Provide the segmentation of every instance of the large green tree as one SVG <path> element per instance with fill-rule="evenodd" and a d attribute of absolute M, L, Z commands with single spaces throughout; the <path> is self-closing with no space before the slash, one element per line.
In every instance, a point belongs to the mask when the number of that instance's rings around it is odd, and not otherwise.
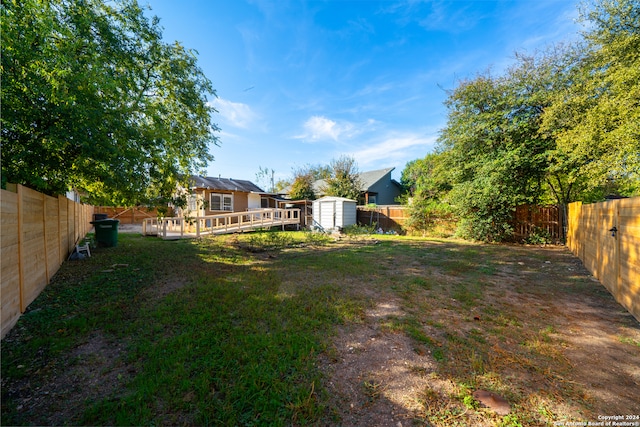
<path fill-rule="evenodd" d="M 517 62 L 501 76 L 486 73 L 462 82 L 450 92 L 446 104 L 449 110 L 448 121 L 440 136 L 437 158 L 446 163 L 438 180 L 444 178 L 453 187 L 445 196 L 432 190 L 438 189 L 425 161 L 411 164 L 404 175 L 411 178 L 412 190 L 422 200 L 448 201 L 460 217 L 460 231 L 463 236 L 485 240 L 501 240 L 509 237 L 511 213 L 518 204 L 551 201 L 564 205 L 576 200 L 591 201 L 600 200 L 609 193 L 640 195 L 640 3 L 636 0 L 613 0 L 585 2 L 582 17 L 588 23 L 584 40 L 573 45 L 555 47 L 531 56 L 517 55 Z"/>
<path fill-rule="evenodd" d="M 618 0 L 585 3 L 581 12 L 582 19 L 589 24 L 583 46 L 584 52 L 567 72 L 569 84 L 557 87 L 552 93 L 552 102 L 543 117 L 542 131 L 556 142 L 555 150 L 550 153 L 549 175 L 555 175 L 555 185 L 553 191 L 560 194 L 560 199 L 564 202 L 580 199 L 588 201 L 596 200 L 611 192 L 626 195 L 637 194 L 640 189 L 640 3 L 636 0 Z"/>
<path fill-rule="evenodd" d="M 326 195 L 331 196 L 343 197 L 355 200 L 359 200 L 362 190 L 362 184 L 359 177 L 359 173 L 355 159 L 349 156 L 344 155 L 331 161 L 330 166 L 331 174 L 325 178 L 326 185 L 323 190 Z"/>
<path fill-rule="evenodd" d="M 170 195 L 180 177 L 187 177 L 211 160 L 210 145 L 217 142 L 211 116 L 214 110 L 207 101 L 207 95 L 216 96 L 211 84 L 197 65 L 196 54 L 177 43 L 164 43 L 158 18 L 148 20 L 135 0 L 100 1 L 95 0 L 7 0 L 0 6 L 2 22 L 2 100 L 2 182 L 20 183 L 50 194 L 59 194 L 71 188 L 81 190 L 98 202 L 128 205 L 149 202 Z"/>
<path fill-rule="evenodd" d="M 446 163 L 452 188 L 446 197 L 460 217 L 460 233 L 465 237 L 484 240 L 502 240 L 509 237 L 511 232 L 509 221 L 516 206 L 520 204 L 537 202 L 544 173 L 548 141 L 538 136 L 538 123 L 544 100 L 535 95 L 544 81 L 531 78 L 532 58 L 521 57 L 518 64 L 504 76 L 494 77 L 486 73 L 472 80 L 464 81 L 450 93 L 446 104 L 449 110 L 448 122 L 439 139 L 439 149 L 446 154 Z"/>

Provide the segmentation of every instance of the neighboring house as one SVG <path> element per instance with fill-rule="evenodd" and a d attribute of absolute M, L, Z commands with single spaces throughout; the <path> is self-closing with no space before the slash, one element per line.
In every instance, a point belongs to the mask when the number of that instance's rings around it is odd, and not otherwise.
<path fill-rule="evenodd" d="M 395 168 L 384 169 L 358 173 L 362 186 L 358 204 L 363 205 L 370 204 L 387 205 L 400 204 L 396 200 L 402 193 L 402 186 L 396 181 L 391 178 L 391 173 Z M 324 190 L 327 185 L 326 180 L 316 180 L 313 185 L 315 195 L 319 198 L 325 195 Z"/>
<path fill-rule="evenodd" d="M 255 209 L 276 207 L 276 202 L 273 195 L 265 192 L 259 187 L 250 181 L 227 178 L 221 178 L 192 176 L 188 209 L 191 215 L 205 216 L 223 213 L 242 212 Z"/>
<path fill-rule="evenodd" d="M 360 173 L 359 176 L 362 183 L 362 193 L 361 198 L 364 204 L 391 205 L 400 203 L 395 200 L 402 194 L 402 188 L 401 184 L 391 178 L 391 173 L 395 168 L 384 169 Z"/>

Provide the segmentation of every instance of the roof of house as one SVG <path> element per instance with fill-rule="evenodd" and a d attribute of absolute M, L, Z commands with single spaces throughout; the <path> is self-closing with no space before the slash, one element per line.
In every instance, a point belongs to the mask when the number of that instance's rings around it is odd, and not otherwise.
<path fill-rule="evenodd" d="M 264 193 L 262 189 L 250 181 L 227 178 L 204 177 L 198 176 L 192 176 L 192 188 L 202 188 L 216 190 L 249 192 Z"/>
<path fill-rule="evenodd" d="M 390 168 L 386 168 L 384 169 L 365 172 L 360 173 L 359 176 L 362 186 L 362 191 L 366 191 L 387 175 L 396 168 L 392 167 Z"/>
<path fill-rule="evenodd" d="M 377 170 L 364 172 L 360 172 L 358 176 L 361 182 L 361 191 L 365 192 L 369 190 L 375 184 L 382 179 L 389 173 L 395 169 L 394 167 Z M 327 184 L 325 180 L 321 179 L 314 182 L 313 185 L 314 191 L 318 194 L 322 193 L 323 189 L 326 188 Z"/>
<path fill-rule="evenodd" d="M 375 184 L 382 179 L 389 173 L 395 169 L 395 167 L 390 167 L 392 168 L 388 168 L 377 170 L 358 173 L 362 186 L 361 191 L 365 192 L 369 190 Z M 323 193 L 324 189 L 327 187 L 327 183 L 324 179 L 320 179 L 313 182 L 313 189 L 315 193 L 319 195 Z M 288 194 L 291 190 L 291 186 L 286 187 L 288 188 L 283 189 L 282 194 Z M 393 179 L 390 181 L 395 182 Z"/>

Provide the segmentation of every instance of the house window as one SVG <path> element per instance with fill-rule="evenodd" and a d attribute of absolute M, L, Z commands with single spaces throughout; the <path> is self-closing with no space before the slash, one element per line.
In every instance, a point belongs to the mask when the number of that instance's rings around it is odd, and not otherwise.
<path fill-rule="evenodd" d="M 261 208 L 268 208 L 269 206 L 269 199 L 266 197 L 262 197 L 261 200 Z"/>
<path fill-rule="evenodd" d="M 188 201 L 188 210 L 193 212 L 198 210 L 197 201 L 197 196 L 195 195 L 190 195 Z"/>
<path fill-rule="evenodd" d="M 210 210 L 215 211 L 226 211 L 233 212 L 233 194 L 224 194 L 210 193 Z"/>

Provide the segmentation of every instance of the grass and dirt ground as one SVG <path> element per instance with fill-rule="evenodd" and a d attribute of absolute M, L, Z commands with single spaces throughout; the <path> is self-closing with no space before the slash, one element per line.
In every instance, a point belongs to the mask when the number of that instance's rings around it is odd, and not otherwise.
<path fill-rule="evenodd" d="M 67 262 L 2 342 L 2 425 L 168 425 L 533 426 L 596 422 L 603 416 L 640 414 L 640 326 L 564 247 L 477 244 L 447 239 L 438 240 L 390 236 L 351 237 L 333 241 L 314 234 L 277 232 L 218 237 L 189 241 L 168 241 L 120 233 L 118 247 L 95 249 L 89 259 Z M 508 401 L 510 413 L 499 415 L 472 397 L 478 388 L 496 393 Z"/>

